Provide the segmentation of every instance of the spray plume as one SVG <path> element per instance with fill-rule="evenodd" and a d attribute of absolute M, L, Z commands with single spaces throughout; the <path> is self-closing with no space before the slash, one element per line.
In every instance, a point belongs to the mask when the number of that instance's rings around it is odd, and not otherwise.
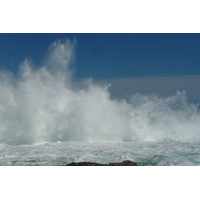
<path fill-rule="evenodd" d="M 166 98 L 161 98 L 157 96 L 149 95 L 134 94 L 130 100 L 119 100 L 110 98 L 109 85 L 102 86 L 94 84 L 92 80 L 84 81 L 84 87 L 78 89 L 73 87 L 72 74 L 70 70 L 70 64 L 74 57 L 75 43 L 68 40 L 63 43 L 58 40 L 51 45 L 48 54 L 46 62 L 41 67 L 36 70 L 29 60 L 25 58 L 24 63 L 20 64 L 19 77 L 15 78 L 7 73 L 3 72 L 0 73 L 0 143 L 17 144 L 32 144 L 42 142 L 69 141 L 122 141 L 126 140 L 147 141 L 157 141 L 170 140 L 191 141 L 200 140 L 200 117 L 197 105 L 187 103 L 185 92 L 178 92 L 173 96 Z"/>

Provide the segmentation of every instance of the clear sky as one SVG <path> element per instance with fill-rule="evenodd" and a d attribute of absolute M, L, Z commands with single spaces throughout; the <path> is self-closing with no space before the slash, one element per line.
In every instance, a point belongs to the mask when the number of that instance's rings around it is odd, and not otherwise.
<path fill-rule="evenodd" d="M 120 79 L 126 81 L 121 86 L 125 84 L 120 94 L 128 94 L 128 92 L 124 93 L 122 91 L 127 90 L 127 81 L 136 77 L 147 77 L 177 76 L 177 80 L 182 80 L 178 82 L 179 87 L 173 87 L 173 91 L 177 89 L 185 89 L 189 91 L 189 89 L 182 86 L 182 83 L 188 82 L 187 87 L 190 87 L 191 79 L 191 75 L 200 75 L 200 34 L 151 34 L 144 33 L 144 34 L 133 33 L 122 34 L 118 33 L 98 34 L 80 34 L 57 34 L 0 34 L 0 68 L 4 70 L 6 69 L 15 73 L 18 69 L 19 63 L 23 61 L 26 56 L 33 60 L 34 65 L 39 66 L 41 65 L 48 48 L 55 40 L 59 39 L 64 40 L 68 38 L 77 40 L 74 68 L 75 68 L 74 79 L 79 80 L 87 78 L 92 78 L 96 80 Z M 133 79 L 140 81 L 135 84 L 135 90 L 150 92 L 153 92 L 156 84 L 157 85 L 162 82 L 154 82 L 159 79 L 155 78 L 148 83 L 147 79 L 141 82 L 142 79 Z M 161 84 L 169 85 L 170 90 L 170 77 L 166 82 Z M 181 79 L 182 75 L 189 77 L 189 79 Z M 196 82 L 191 87 L 197 87 Z M 200 99 L 200 95 L 194 99 L 196 100 Z M 195 80 L 199 80 L 198 76 L 197 76 Z M 129 89 L 132 87 L 129 83 Z M 120 88 L 119 85 L 115 87 Z M 163 92 L 162 88 L 159 89 Z M 159 92 L 157 89 L 155 92 Z"/>
<path fill-rule="evenodd" d="M 0 34 L 0 64 L 1 68 L 10 68 L 15 71 L 21 61 L 27 56 L 33 59 L 34 64 L 39 65 L 41 64 L 42 59 L 51 43 L 57 39 L 73 38 L 77 38 L 76 57 L 75 69 L 76 67 L 75 78 L 79 79 L 89 77 L 100 79 L 122 77 L 128 77 L 152 75 L 157 75 L 188 74 L 186 75 L 200 74 L 200 34 L 111 34 Z"/>

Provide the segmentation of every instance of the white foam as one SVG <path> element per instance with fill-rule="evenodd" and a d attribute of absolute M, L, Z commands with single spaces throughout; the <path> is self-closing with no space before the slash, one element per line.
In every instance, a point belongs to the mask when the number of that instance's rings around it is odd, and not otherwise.
<path fill-rule="evenodd" d="M 129 140 L 144 141 L 161 141 L 165 140 L 186 141 L 200 141 L 200 117 L 197 105 L 187 103 L 186 94 L 178 91 L 175 95 L 164 98 L 158 97 L 154 95 L 148 95 L 134 94 L 130 100 L 114 100 L 110 98 L 109 86 L 102 86 L 94 84 L 91 79 L 86 81 L 82 87 L 76 88 L 73 83 L 73 74 L 70 70 L 70 64 L 74 57 L 74 43 L 68 40 L 63 43 L 59 41 L 54 42 L 49 49 L 47 59 L 43 66 L 36 69 L 27 58 L 20 66 L 18 78 L 1 71 L 0 78 L 0 142 L 4 144 L 31 144 L 47 142 L 63 141 L 93 141 L 97 142 L 104 141 L 120 141 Z"/>

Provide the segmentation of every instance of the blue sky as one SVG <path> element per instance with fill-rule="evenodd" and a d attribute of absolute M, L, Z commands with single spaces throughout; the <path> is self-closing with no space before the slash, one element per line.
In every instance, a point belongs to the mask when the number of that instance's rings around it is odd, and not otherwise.
<path fill-rule="evenodd" d="M 185 90 L 190 93 L 192 89 L 196 88 L 195 98 L 190 95 L 190 99 L 196 101 L 200 100 L 200 95 L 197 95 L 199 91 L 197 83 L 193 79 L 197 80 L 200 73 L 200 34 L 145 34 L 134 34 L 130 33 L 124 34 L 111 33 L 105 34 L 85 34 L 78 33 L 76 34 L 0 34 L 0 69 L 17 72 L 19 63 L 23 61 L 26 56 L 33 60 L 34 65 L 40 66 L 46 54 L 47 50 L 51 43 L 58 39 L 64 40 L 68 38 L 72 40 L 76 38 L 77 42 L 75 56 L 75 62 L 73 66 L 75 70 L 74 79 L 79 80 L 87 78 L 93 78 L 94 80 L 106 82 L 109 80 L 113 82 L 111 90 L 115 91 L 115 96 L 125 95 L 136 91 L 155 92 L 168 95 L 178 89 Z M 176 84 L 170 81 L 172 76 L 176 76 Z M 157 85 L 160 85 L 160 88 L 155 89 L 155 80 Z M 166 76 L 169 78 L 161 79 L 157 78 Z M 116 84 L 117 80 L 121 80 L 121 84 Z M 150 80 L 149 77 L 155 77 Z M 130 80 L 133 81 L 131 85 Z"/>
<path fill-rule="evenodd" d="M 13 70 L 17 69 L 19 62 L 22 62 L 25 56 L 32 58 L 35 65 L 40 65 L 47 50 L 51 43 L 57 39 L 73 38 L 77 38 L 76 56 L 75 69 L 76 67 L 75 78 L 79 79 L 88 77 L 92 77 L 95 79 L 100 79 L 122 77 L 128 77 L 152 75 L 160 75 L 185 74 L 189 75 L 200 74 L 200 48 L 200 34 L 113 34 L 108 34 L 0 34 L 0 64 L 1 68 L 9 68 Z"/>

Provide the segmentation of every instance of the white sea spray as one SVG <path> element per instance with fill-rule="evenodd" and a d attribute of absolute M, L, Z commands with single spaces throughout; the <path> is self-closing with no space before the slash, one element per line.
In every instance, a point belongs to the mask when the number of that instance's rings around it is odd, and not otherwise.
<path fill-rule="evenodd" d="M 86 142 L 107 142 L 138 141 L 142 142 L 155 141 L 176 141 L 187 142 L 200 141 L 200 116 L 198 106 L 187 102 L 187 97 L 184 91 L 178 91 L 173 95 L 165 98 L 150 94 L 144 95 L 138 93 L 132 95 L 131 99 L 127 100 L 110 99 L 109 84 L 104 86 L 95 84 L 92 80 L 86 80 L 80 87 L 76 87 L 73 80 L 73 73 L 69 66 L 74 59 L 75 43 L 68 40 L 62 43 L 59 39 L 52 44 L 48 52 L 47 58 L 43 65 L 36 68 L 27 57 L 20 65 L 19 74 L 17 78 L 10 74 L 5 72 L 1 72 L 0 77 L 0 143 L 17 145 L 28 144 L 35 144 L 43 142 L 69 142 L 73 141 Z"/>

